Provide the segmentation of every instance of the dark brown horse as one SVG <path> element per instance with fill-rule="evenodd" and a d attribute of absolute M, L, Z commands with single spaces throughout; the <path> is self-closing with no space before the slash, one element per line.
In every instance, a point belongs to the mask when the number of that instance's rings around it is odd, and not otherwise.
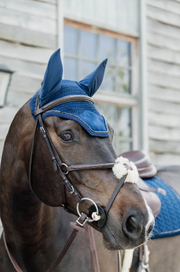
<path fill-rule="evenodd" d="M 29 101 L 19 110 L 10 127 L 5 143 L 2 158 L 0 174 L 0 213 L 7 245 L 11 254 L 24 272 L 46 272 L 54 263 L 68 238 L 70 230 L 68 218 L 72 215 L 65 216 L 62 206 L 64 200 L 63 181 L 58 170 L 54 171 L 48 146 L 41 135 L 41 124 L 38 125 L 34 143 L 31 171 L 31 184 L 29 184 L 29 168 L 35 123 L 31 113 Z M 99 230 L 102 234 L 106 248 L 113 250 L 132 248 L 144 243 L 148 238 L 154 222 L 150 212 L 136 184 L 125 182 L 114 200 L 107 216 L 107 221 Z M 98 165 L 115 164 L 116 155 L 111 143 L 113 133 L 109 126 L 109 137 L 92 136 L 76 121 L 56 116 L 48 116 L 43 122 L 54 147 L 58 155 L 67 166 L 75 165 Z M 106 207 L 119 181 L 115 176 L 111 168 L 97 169 L 92 169 L 88 168 L 69 172 L 68 179 L 80 195 L 92 199 L 100 207 Z M 84 234 L 81 234 L 61 263 L 54 271 L 79 271 L 91 271 L 90 254 L 87 239 Z M 10 261 L 2 238 L 0 242 L 0 272 L 14 272 L 15 270 Z M 66 202 L 71 213 L 77 215 L 76 207 L 77 199 L 66 187 Z M 80 208 L 84 213 L 89 214 L 89 201 L 83 201 Z M 108 264 L 107 271 L 112 271 L 113 259 Z M 44 80 L 50 91 L 48 83 L 47 71 Z M 83 259 L 78 258 L 82 252 L 85 253 Z M 71 263 L 72 253 L 75 261 Z M 42 87 L 40 95 L 42 100 Z M 54 63 L 50 63 L 51 69 Z"/>

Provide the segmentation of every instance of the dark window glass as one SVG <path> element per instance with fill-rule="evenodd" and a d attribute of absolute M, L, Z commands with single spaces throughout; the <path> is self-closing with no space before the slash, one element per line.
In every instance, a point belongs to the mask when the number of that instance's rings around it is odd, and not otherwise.
<path fill-rule="evenodd" d="M 67 57 L 65 57 L 64 60 L 64 78 L 66 79 L 73 80 L 77 80 L 78 76 L 78 60 L 76 59 L 71 58 Z"/>
<path fill-rule="evenodd" d="M 93 69 L 94 71 L 96 67 L 95 63 L 90 62 L 86 61 L 81 61 L 80 64 L 80 71 L 81 69 L 80 79 L 82 79 L 88 75 L 93 72 Z"/>
<path fill-rule="evenodd" d="M 123 41 L 121 40 L 117 40 L 117 61 L 119 66 L 124 66 L 128 67 L 131 66 L 131 46 L 130 42 Z"/>
<path fill-rule="evenodd" d="M 97 47 L 97 34 L 92 33 L 87 31 L 81 31 L 80 46 L 80 56 L 87 59 L 96 59 Z"/>
<path fill-rule="evenodd" d="M 70 27 L 65 26 L 64 31 L 64 42 L 65 54 L 72 55 L 78 55 L 78 29 Z"/>
<path fill-rule="evenodd" d="M 115 62 L 115 39 L 107 36 L 101 35 L 99 35 L 99 60 L 102 61 L 104 59 L 108 58 L 108 61 L 111 62 Z"/>
<path fill-rule="evenodd" d="M 132 140 L 132 127 L 131 112 L 131 108 L 128 108 L 122 107 L 107 103 L 96 103 L 97 108 L 101 113 L 107 119 L 109 124 L 114 128 L 114 132 L 113 143 L 115 150 L 118 155 L 126 151 L 131 150 Z"/>

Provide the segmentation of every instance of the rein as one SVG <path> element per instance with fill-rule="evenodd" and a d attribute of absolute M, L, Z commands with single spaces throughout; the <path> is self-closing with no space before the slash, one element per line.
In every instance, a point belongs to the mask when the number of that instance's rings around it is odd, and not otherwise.
<path fill-rule="evenodd" d="M 32 169 L 33 157 L 36 135 L 38 127 L 39 127 L 43 138 L 45 141 L 51 157 L 53 164 L 54 171 L 58 171 L 61 179 L 62 205 L 68 212 L 73 212 L 68 205 L 66 195 L 68 193 L 76 199 L 77 205 L 77 213 L 79 217 L 76 221 L 76 223 L 71 223 L 71 226 L 74 228 L 64 248 L 55 262 L 50 269 L 45 272 L 52 272 L 59 264 L 65 255 L 77 234 L 79 230 L 84 230 L 84 226 L 87 222 L 97 230 L 101 229 L 105 224 L 107 220 L 107 216 L 110 209 L 116 197 L 124 183 L 128 174 L 126 174 L 120 178 L 118 184 L 113 193 L 106 207 L 105 208 L 97 205 L 94 201 L 88 198 L 83 198 L 72 184 L 67 177 L 67 174 L 72 171 L 104 169 L 110 169 L 114 167 L 115 163 L 75 165 L 67 165 L 61 161 L 60 157 L 56 150 L 47 130 L 42 119 L 42 114 L 48 110 L 58 105 L 72 101 L 86 101 L 94 103 L 90 97 L 83 95 L 76 95 L 63 97 L 53 101 L 40 108 L 40 102 L 39 95 L 37 95 L 34 115 L 36 119 L 36 124 L 35 126 L 31 150 L 29 168 L 29 186 L 33 193 L 32 183 Z M 97 258 L 97 254 L 95 244 L 93 238 L 93 234 L 88 225 L 87 229 L 89 236 L 92 256 L 95 272 L 100 272 Z M 80 213 L 79 208 L 79 204 L 83 201 L 89 201 L 93 204 L 90 208 L 91 214 Z M 17 272 L 23 272 L 20 268 L 11 254 L 8 249 L 7 244 L 5 238 L 5 234 L 3 231 L 3 238 L 6 250 L 11 261 L 13 265 Z"/>

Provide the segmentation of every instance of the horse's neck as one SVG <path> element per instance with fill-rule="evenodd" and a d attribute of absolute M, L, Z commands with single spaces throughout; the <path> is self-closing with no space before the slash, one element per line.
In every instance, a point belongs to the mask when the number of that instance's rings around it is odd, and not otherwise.
<path fill-rule="evenodd" d="M 62 237 L 61 232 L 60 208 L 52 208 L 42 203 L 31 191 L 28 184 L 27 173 L 24 168 L 26 168 L 21 160 L 14 163 L 17 165 L 11 165 L 12 172 L 11 170 L 6 171 L 6 164 L 11 162 L 6 152 L 4 156 L 0 175 L 1 185 L 0 198 L 1 216 L 6 237 L 7 244 L 11 253 L 23 270 L 27 272 L 26 267 L 33 268 L 27 271 L 40 271 L 39 266 L 44 268 L 41 270 L 44 271 L 51 265 L 58 254 L 61 241 L 58 237 Z"/>
<path fill-rule="evenodd" d="M 5 227 L 6 236 L 7 242 L 10 248 L 11 252 L 17 260 L 20 265 L 23 263 L 26 267 L 30 267 L 29 262 L 33 268 L 33 261 L 34 263 L 34 269 L 40 264 L 46 262 L 47 259 L 50 265 L 54 259 L 58 247 L 61 241 L 57 238 L 61 237 L 60 232 L 61 232 L 60 215 L 60 208 L 52 208 L 45 205 L 40 202 L 35 196 L 31 195 L 31 193 L 27 194 L 23 194 L 23 191 L 19 190 L 19 194 L 11 192 L 11 196 L 13 200 L 10 205 L 11 205 L 10 209 L 11 217 L 9 217 L 8 223 Z"/>

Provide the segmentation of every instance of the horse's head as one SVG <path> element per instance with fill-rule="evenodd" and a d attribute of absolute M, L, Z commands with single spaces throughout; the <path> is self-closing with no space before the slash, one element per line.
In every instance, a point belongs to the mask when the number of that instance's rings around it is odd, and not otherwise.
<path fill-rule="evenodd" d="M 77 214 L 76 205 L 79 201 L 78 209 L 79 213 L 83 212 L 88 214 L 89 218 L 95 216 L 97 220 L 100 212 L 101 219 L 95 225 L 99 228 L 103 235 L 106 246 L 111 249 L 123 249 L 135 247 L 146 241 L 153 226 L 154 220 L 150 210 L 146 204 L 136 184 L 124 176 L 122 180 L 123 174 L 127 175 L 132 170 L 130 165 L 125 161 L 125 166 L 117 162 L 113 168 L 117 157 L 111 143 L 113 132 L 109 125 L 96 109 L 90 97 L 96 92 L 102 81 L 106 64 L 106 60 L 102 62 L 94 72 L 79 82 L 66 80 L 62 80 L 62 67 L 59 49 L 50 58 L 40 92 L 33 97 L 30 103 L 32 116 L 37 120 L 37 134 L 34 141 L 34 151 L 32 156 L 31 177 L 31 185 L 34 192 L 40 200 L 48 205 L 55 206 L 64 206 L 73 213 Z M 109 201 L 113 195 L 112 201 Z M 123 173 L 119 173 L 122 169 Z"/>

